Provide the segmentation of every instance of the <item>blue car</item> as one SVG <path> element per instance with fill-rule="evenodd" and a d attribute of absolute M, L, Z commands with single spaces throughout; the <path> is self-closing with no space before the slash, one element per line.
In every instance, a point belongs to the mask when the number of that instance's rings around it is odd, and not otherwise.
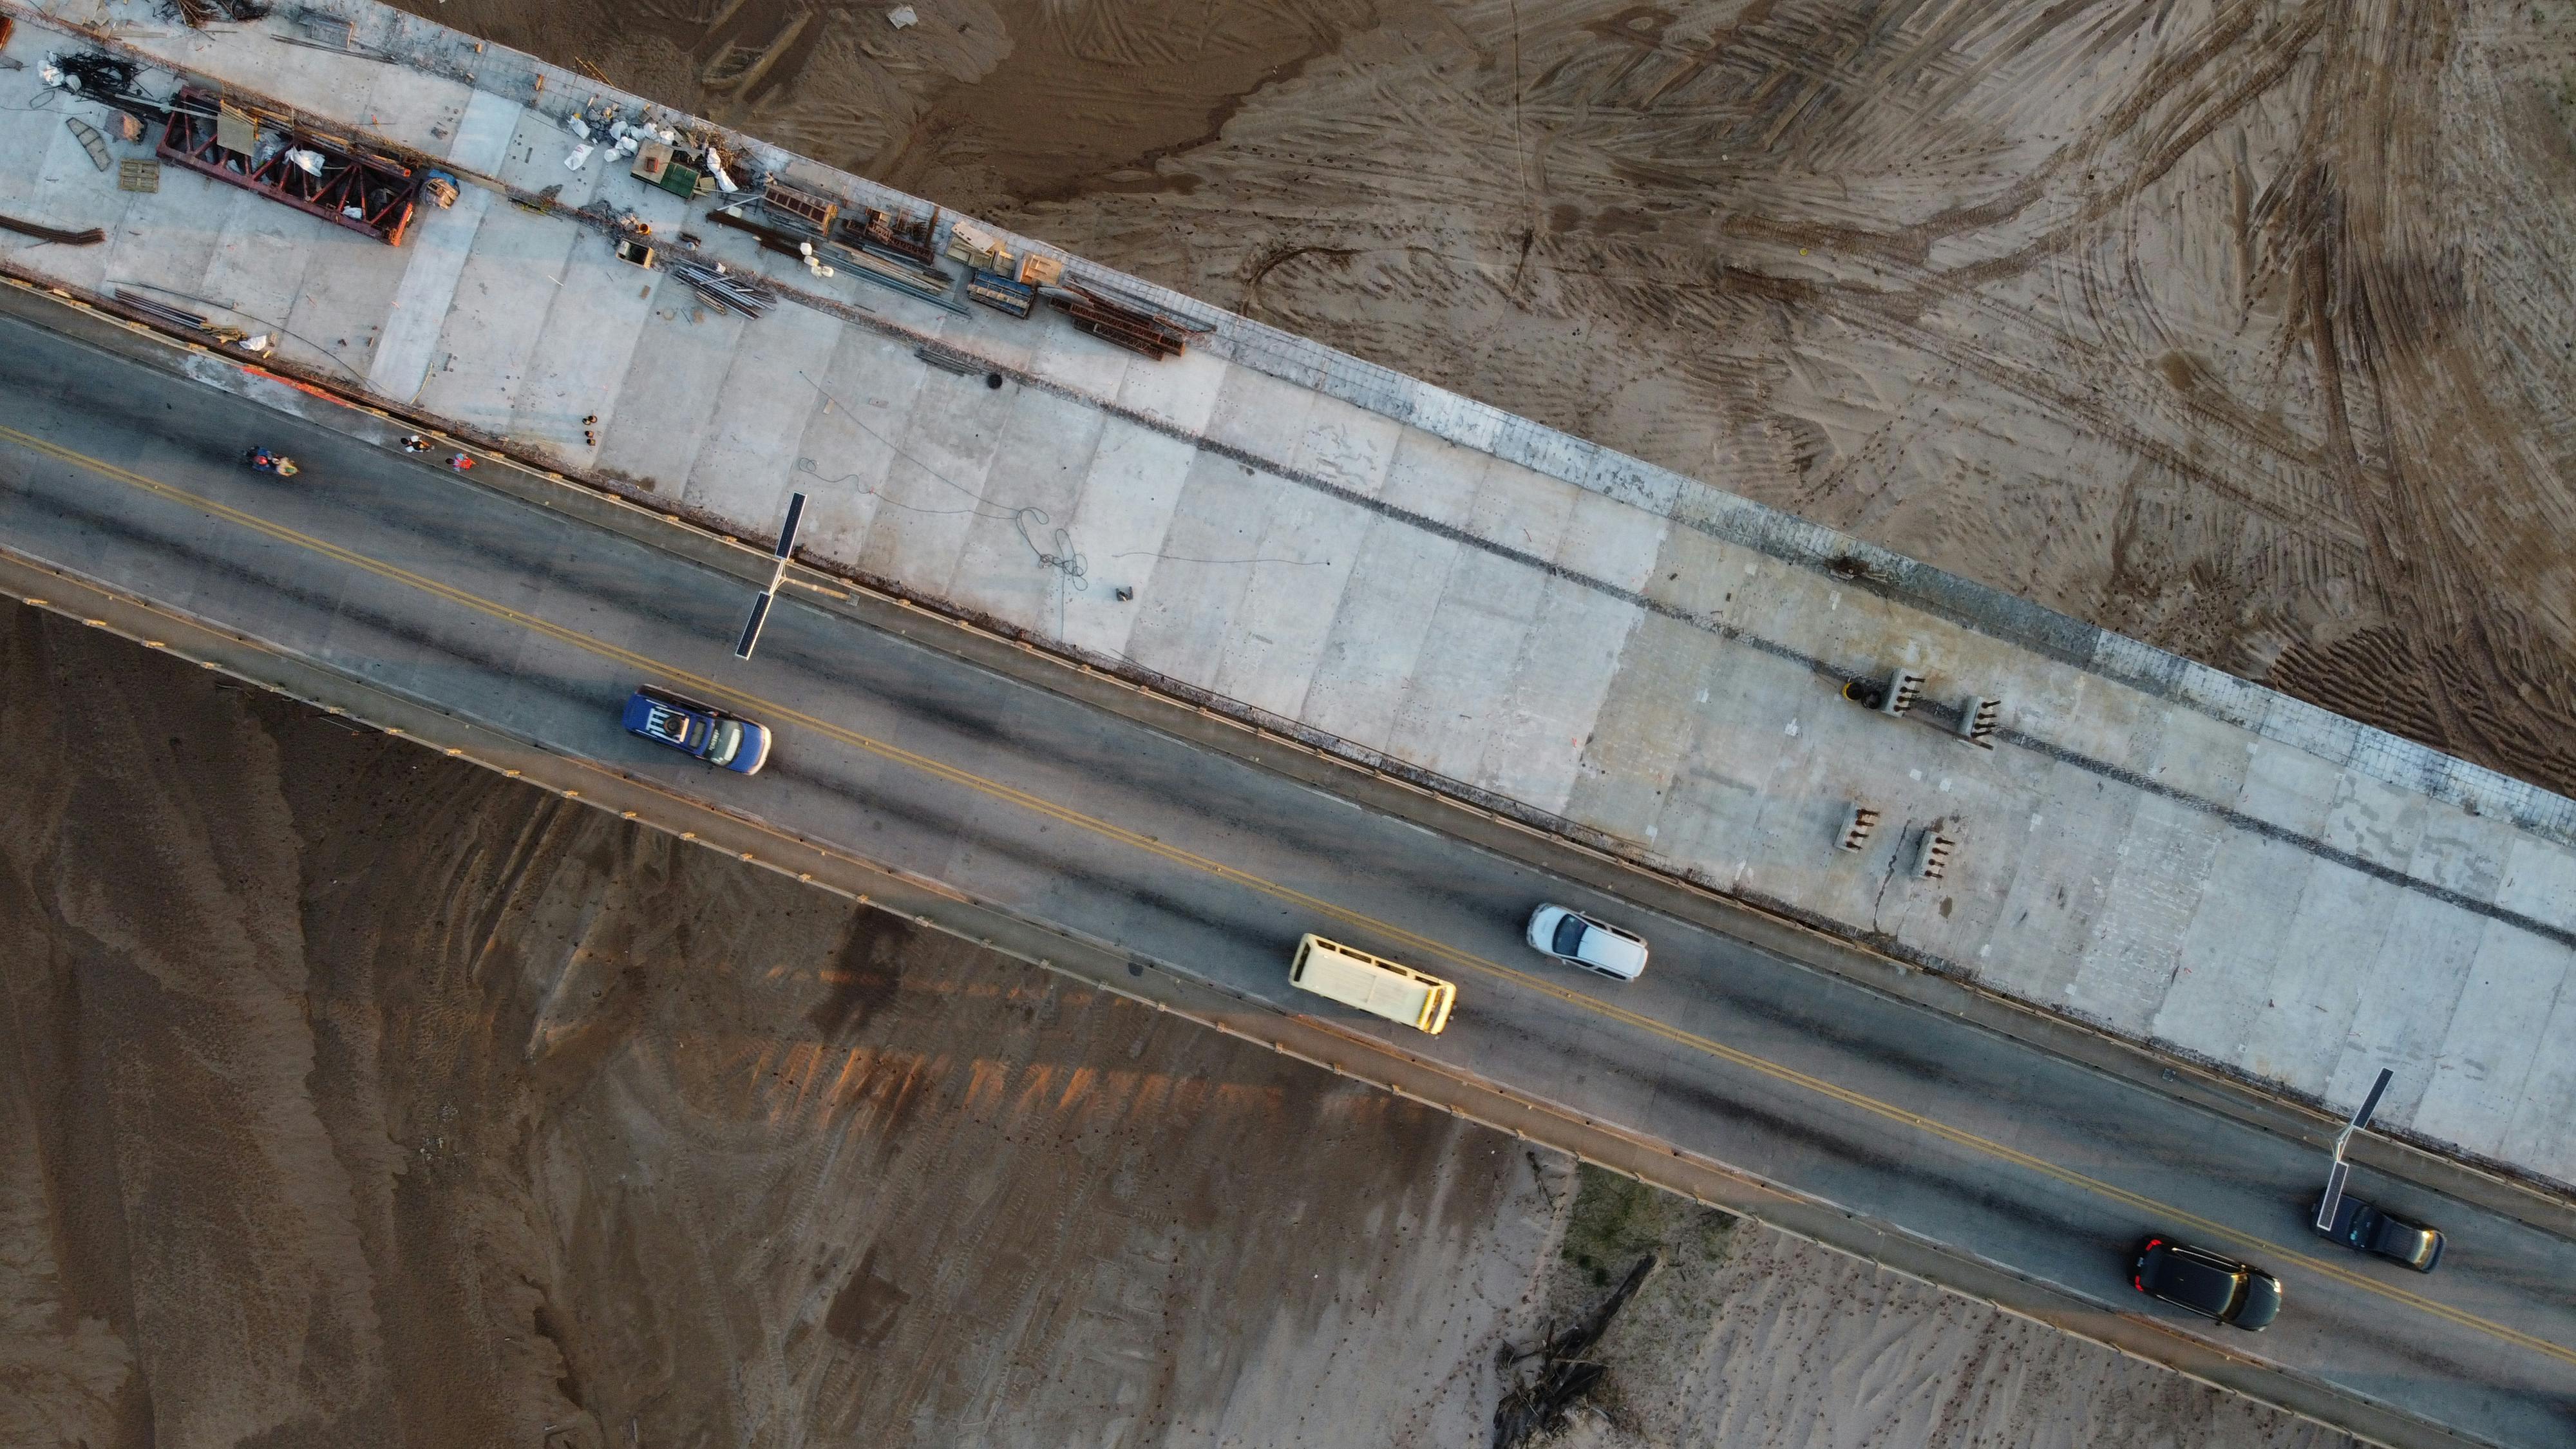
<path fill-rule="evenodd" d="M 773 736 L 766 727 L 731 715 L 719 709 L 649 686 L 637 689 L 624 706 L 623 725 L 629 732 L 674 748 L 695 758 L 746 775 L 757 773 L 766 762 Z"/>

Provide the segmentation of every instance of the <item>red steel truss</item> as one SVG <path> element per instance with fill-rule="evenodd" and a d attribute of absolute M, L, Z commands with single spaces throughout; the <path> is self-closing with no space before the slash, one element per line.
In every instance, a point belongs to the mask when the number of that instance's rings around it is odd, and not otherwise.
<path fill-rule="evenodd" d="M 341 146 L 262 117 L 257 123 L 255 151 L 272 152 L 255 168 L 250 157 L 219 145 L 218 96 L 206 91 L 183 87 L 175 101 L 165 131 L 156 148 L 160 158 L 257 193 L 398 247 L 414 215 L 422 182 L 412 168 L 383 157 L 358 155 Z M 324 158 L 318 178 L 286 160 L 287 151 L 310 150 Z"/>

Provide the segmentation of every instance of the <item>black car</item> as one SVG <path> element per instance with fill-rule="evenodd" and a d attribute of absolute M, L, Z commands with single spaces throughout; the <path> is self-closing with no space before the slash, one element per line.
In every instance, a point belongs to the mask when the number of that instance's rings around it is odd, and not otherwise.
<path fill-rule="evenodd" d="M 2141 1292 L 2222 1323 L 2250 1331 L 2261 1331 L 2276 1319 L 2282 1302 L 2282 1284 L 2268 1273 L 2214 1252 L 2160 1238 L 2149 1238 L 2139 1246 L 2133 1270 L 2133 1285 Z"/>
<path fill-rule="evenodd" d="M 2445 1240 L 2440 1232 L 2393 1217 L 2374 1205 L 2345 1194 L 2339 1199 L 2330 1228 L 2315 1228 L 2316 1214 L 2310 1213 L 2310 1227 L 2325 1237 L 2354 1250 L 2386 1257 L 2420 1272 L 2433 1272 L 2442 1254 Z"/>

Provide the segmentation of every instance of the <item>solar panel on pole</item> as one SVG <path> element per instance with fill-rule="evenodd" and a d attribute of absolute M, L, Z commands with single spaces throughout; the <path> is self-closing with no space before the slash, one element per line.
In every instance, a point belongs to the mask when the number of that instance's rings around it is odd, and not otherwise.
<path fill-rule="evenodd" d="M 2393 1070 L 2382 1068 L 2362 1103 L 2339 1134 L 2334 1145 L 2327 1185 L 2319 1205 L 2315 1225 L 2320 1232 L 2331 1232 L 2335 1213 L 2349 1175 L 2350 1165 L 2344 1158 L 2350 1138 L 2369 1121 L 2393 1077 Z"/>
<path fill-rule="evenodd" d="M 802 491 L 791 493 L 787 513 L 774 548 L 775 567 L 768 585 L 757 598 L 738 641 L 735 652 L 738 658 L 751 658 L 766 619 L 783 584 L 792 556 L 807 497 Z"/>
<path fill-rule="evenodd" d="M 747 659 L 751 656 L 775 595 L 764 590 L 756 599 L 749 617 L 738 640 L 736 651 L 737 657 Z"/>
<path fill-rule="evenodd" d="M 2363 1103 L 2353 1115 L 2350 1122 L 2350 1130 L 2357 1130 L 2365 1126 L 2375 1111 L 2393 1077 L 2392 1069 L 2382 1068 Z"/>
<path fill-rule="evenodd" d="M 791 493 L 787 514 L 774 550 L 776 557 L 784 561 L 792 555 L 796 536 L 801 520 L 801 515 L 807 500 L 805 494 L 800 491 Z"/>
<path fill-rule="evenodd" d="M 2332 1164 L 2324 1194 L 2319 1203 L 2315 1224 L 2319 1232 L 2332 1232 L 2336 1211 L 2339 1206 L 2350 1171 L 2350 1163 L 2338 1159 Z"/>

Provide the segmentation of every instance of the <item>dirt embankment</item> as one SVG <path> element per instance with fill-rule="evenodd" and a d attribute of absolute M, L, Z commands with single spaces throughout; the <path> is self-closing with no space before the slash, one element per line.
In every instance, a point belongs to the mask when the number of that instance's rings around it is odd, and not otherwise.
<path fill-rule="evenodd" d="M 1670 1263 L 1612 1332 L 1604 1431 L 1620 1443 L 1755 1445 L 2065 1443 L 2303 1449 L 2322 1442 L 2282 1415 L 1597 1173 L 1439 1114 L 983 953 L 397 740 L 358 731 L 89 630 L 12 606 L 0 620 L 0 721 L 14 760 L 0 787 L 0 1307 L 0 1444 L 105 1449 L 525 1444 L 560 1449 L 726 1444 L 1478 1445 L 1489 1435 L 1507 1344 L 1531 1345 L 1649 1245 Z"/>
<path fill-rule="evenodd" d="M 719 4 L 421 0 L 416 7 L 1096 257 L 2551 787 L 2576 791 L 2576 244 L 2576 11 L 2487 0 L 2429 6 L 2385 0 L 2102 0 L 2037 8 L 2011 0 L 1734 0 L 1656 5 L 1604 0 L 915 0 L 921 23 L 897 32 L 877 4 L 822 10 L 754 91 L 706 89 L 708 66 L 792 20 L 792 0 L 752 0 L 717 27 Z"/>
<path fill-rule="evenodd" d="M 1544 1449 L 1670 1449 L 1704 1445 L 1743 1449 L 1830 1449 L 1850 1445 L 1942 1449 L 2011 1444 L 2019 1449 L 2217 1449 L 2361 1449 L 2361 1441 L 2209 1387 L 1811 1244 L 1585 1167 L 1546 1294 L 1558 1322 L 1647 1251 L 1660 1253 L 1663 1265 L 1612 1325 L 1597 1351 L 1613 1368 L 1602 1389 Z"/>

